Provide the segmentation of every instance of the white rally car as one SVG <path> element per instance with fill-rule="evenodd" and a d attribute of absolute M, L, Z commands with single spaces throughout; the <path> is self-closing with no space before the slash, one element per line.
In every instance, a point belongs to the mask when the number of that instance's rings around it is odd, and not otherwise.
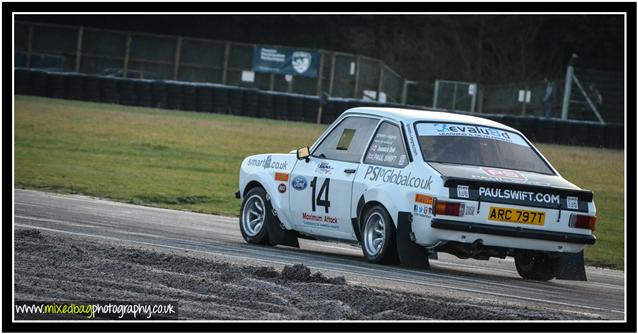
<path fill-rule="evenodd" d="M 243 238 L 250 243 L 299 247 L 297 238 L 339 241 L 361 245 L 365 257 L 372 262 L 429 268 L 428 259 L 443 251 L 462 258 L 482 259 L 514 257 L 517 270 L 523 278 L 538 280 L 563 279 L 586 280 L 583 258 L 584 245 L 595 243 L 595 209 L 592 192 L 584 190 L 565 180 L 530 142 L 517 130 L 487 119 L 449 113 L 402 109 L 365 107 L 346 110 L 312 145 L 286 154 L 261 154 L 245 158 L 241 165 L 237 198 L 243 199 L 239 221 Z"/>

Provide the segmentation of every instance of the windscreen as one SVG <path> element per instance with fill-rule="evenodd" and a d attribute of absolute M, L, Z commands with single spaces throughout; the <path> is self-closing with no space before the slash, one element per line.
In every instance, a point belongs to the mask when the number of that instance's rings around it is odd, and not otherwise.
<path fill-rule="evenodd" d="M 418 123 L 416 127 L 420 145 L 425 160 L 431 162 L 481 166 L 527 171 L 545 174 L 554 174 L 547 164 L 529 145 L 521 136 L 515 133 L 494 128 L 474 125 L 446 123 Z"/>

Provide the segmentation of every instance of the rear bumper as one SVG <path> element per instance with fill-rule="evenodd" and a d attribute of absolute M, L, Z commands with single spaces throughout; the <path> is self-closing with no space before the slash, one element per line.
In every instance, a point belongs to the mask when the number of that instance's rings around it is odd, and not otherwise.
<path fill-rule="evenodd" d="M 497 226 L 488 226 L 483 224 L 471 223 L 449 220 L 433 218 L 431 222 L 431 227 L 433 228 L 485 234 L 521 238 L 562 242 L 580 244 L 594 244 L 597 238 L 592 235 L 583 235 L 579 234 L 536 230 L 517 227 Z"/>

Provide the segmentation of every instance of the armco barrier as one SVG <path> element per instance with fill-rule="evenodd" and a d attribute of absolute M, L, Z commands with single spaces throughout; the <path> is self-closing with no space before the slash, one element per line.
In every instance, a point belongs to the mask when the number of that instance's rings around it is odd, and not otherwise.
<path fill-rule="evenodd" d="M 133 79 L 70 73 L 49 72 L 20 68 L 15 68 L 15 94 L 32 95 L 149 107 L 206 112 L 297 121 L 316 122 L 320 104 L 319 98 L 315 96 L 262 91 L 251 89 L 204 83 L 188 83 L 172 81 Z M 590 122 L 495 114 L 480 114 L 479 116 L 505 124 L 519 130 L 535 142 L 622 149 L 624 145 L 624 124 L 601 124 Z M 427 108 L 353 99 L 329 98 L 322 107 L 321 123 L 330 124 L 347 109 L 364 106 L 393 107 L 428 110 Z"/>

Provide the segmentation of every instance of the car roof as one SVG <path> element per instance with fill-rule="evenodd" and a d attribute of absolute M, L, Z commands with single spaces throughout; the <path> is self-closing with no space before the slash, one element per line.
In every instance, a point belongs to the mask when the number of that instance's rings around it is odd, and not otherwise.
<path fill-rule="evenodd" d="M 377 107 L 357 107 L 346 110 L 341 116 L 352 114 L 367 114 L 405 122 L 428 121 L 458 123 L 463 123 L 498 128 L 515 132 L 519 131 L 506 125 L 484 118 L 460 114 L 430 110 L 409 109 L 401 108 Z"/>

